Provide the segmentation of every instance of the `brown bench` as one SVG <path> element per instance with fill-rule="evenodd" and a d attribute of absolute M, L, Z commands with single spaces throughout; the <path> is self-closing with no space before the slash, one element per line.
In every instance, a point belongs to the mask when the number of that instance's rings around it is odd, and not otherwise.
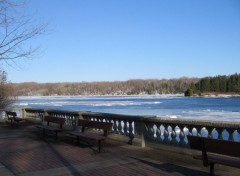
<path fill-rule="evenodd" d="M 98 143 L 98 151 L 100 154 L 101 150 L 101 142 L 107 139 L 108 132 L 112 130 L 112 128 L 113 124 L 108 122 L 101 122 L 86 120 L 79 119 L 78 122 L 78 126 L 81 126 L 81 132 L 79 131 L 71 131 L 67 132 L 66 136 L 71 137 L 76 137 L 77 139 L 77 141 L 78 145 L 80 140 L 87 141 L 91 140 L 99 142 Z M 96 130 L 100 130 L 103 131 L 103 134 L 96 133 Z M 95 130 L 95 133 L 92 131 Z M 89 129 L 91 129 L 91 133 L 90 131 Z"/>
<path fill-rule="evenodd" d="M 16 112 L 10 111 L 5 111 L 6 114 L 8 118 L 8 120 L 12 121 L 11 122 L 11 127 L 13 127 L 14 123 L 15 121 L 17 125 L 17 129 L 19 126 L 19 122 L 22 121 L 26 120 L 26 119 L 18 117 Z"/>
<path fill-rule="evenodd" d="M 65 118 L 62 118 L 50 116 L 45 116 L 44 119 L 45 122 L 46 120 L 47 124 L 37 125 L 35 126 L 38 128 L 42 129 L 43 131 L 43 137 L 45 137 L 45 131 L 47 131 L 54 132 L 57 139 L 58 137 L 58 132 L 62 132 L 63 130 L 63 128 L 62 128 L 65 122 Z M 54 125 L 50 126 L 50 123 L 53 124 L 55 125 L 53 126 Z M 59 128 L 58 126 L 59 124 Z"/>
<path fill-rule="evenodd" d="M 208 166 L 210 166 L 210 175 L 213 176 L 214 174 L 214 165 L 217 164 L 227 165 L 228 166 L 240 168 L 240 142 L 231 141 L 215 139 L 187 135 L 189 146 L 193 149 L 202 151 L 201 155 L 197 155 L 193 157 L 196 159 L 199 159 L 203 161 L 203 165 L 207 167 Z"/>

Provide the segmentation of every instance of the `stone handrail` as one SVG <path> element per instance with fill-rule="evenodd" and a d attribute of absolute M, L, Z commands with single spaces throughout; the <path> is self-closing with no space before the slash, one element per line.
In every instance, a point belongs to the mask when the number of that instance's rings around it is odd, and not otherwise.
<path fill-rule="evenodd" d="M 240 122 L 214 121 L 184 119 L 158 118 L 154 116 L 136 116 L 118 115 L 114 114 L 98 113 L 86 112 L 81 114 L 84 118 L 99 121 L 110 121 L 114 123 L 113 130 L 117 134 L 125 135 L 129 137 L 129 143 L 131 144 L 135 136 L 143 140 L 142 146 L 146 142 L 151 142 L 169 144 L 179 146 L 188 146 L 186 135 L 193 135 L 229 140 L 240 141 L 240 134 L 239 136 L 240 128 Z"/>
<path fill-rule="evenodd" d="M 77 120 L 79 118 L 79 114 L 78 112 L 70 111 L 57 110 L 49 109 L 37 109 L 29 108 L 26 108 L 22 109 L 22 115 L 26 118 L 41 118 L 41 119 L 45 116 L 50 115 L 48 116 L 61 117 L 66 119 L 65 124 L 65 125 L 70 126 L 74 128 L 76 128 Z"/>
<path fill-rule="evenodd" d="M 53 116 L 66 118 L 66 125 L 76 128 L 77 120 L 81 118 L 97 121 L 105 121 L 113 123 L 113 133 L 119 135 L 128 137 L 128 143 L 132 144 L 134 139 L 137 138 L 142 140 L 142 146 L 146 146 L 148 142 L 166 144 L 178 146 L 188 146 L 186 135 L 193 135 L 229 140 L 240 141 L 240 122 L 216 121 L 199 120 L 187 119 L 183 119 L 161 118 L 153 116 L 140 116 L 124 115 L 104 113 L 86 112 L 62 111 L 58 110 L 44 109 L 38 109 L 26 108 L 21 110 L 24 117 L 29 117 L 40 118 L 44 115 L 49 115 Z"/>

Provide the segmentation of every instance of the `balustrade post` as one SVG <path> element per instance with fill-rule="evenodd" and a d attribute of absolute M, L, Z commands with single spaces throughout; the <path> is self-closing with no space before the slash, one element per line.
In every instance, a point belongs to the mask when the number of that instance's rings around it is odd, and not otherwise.
<path fill-rule="evenodd" d="M 212 133 L 214 128 L 212 127 L 206 127 L 206 131 L 208 132 L 208 138 L 213 138 L 213 137 Z"/>
<path fill-rule="evenodd" d="M 177 138 L 176 140 L 177 135 L 176 134 L 176 126 L 174 127 L 172 127 L 171 137 L 172 139 L 171 143 L 174 145 L 178 144 L 177 143 Z"/>
<path fill-rule="evenodd" d="M 113 122 L 113 129 L 116 134 L 118 134 L 117 127 L 117 120 L 114 119 Z"/>
<path fill-rule="evenodd" d="M 233 138 L 234 134 L 234 130 L 232 129 L 227 129 L 225 130 L 229 133 L 229 137 L 228 140 L 234 141 L 234 136 Z"/>
<path fill-rule="evenodd" d="M 178 143 L 182 146 L 186 145 L 186 143 L 184 139 L 185 139 L 185 135 L 184 130 L 185 126 L 181 125 L 179 125 L 180 132 L 179 135 L 180 142 Z"/>
<path fill-rule="evenodd" d="M 153 124 L 151 123 L 149 123 L 147 129 L 148 134 L 150 137 L 150 138 L 154 137 L 154 133 Z"/>
<path fill-rule="evenodd" d="M 188 127 L 187 125 L 188 131 L 188 135 L 191 135 L 192 137 L 193 133 L 194 132 L 192 132 L 194 127 L 189 125 Z"/>
<path fill-rule="evenodd" d="M 202 127 L 198 127 L 194 128 L 197 130 L 197 136 L 202 137 L 201 133 Z"/>
<path fill-rule="evenodd" d="M 22 108 L 21 111 L 22 118 L 27 118 L 26 115 L 26 113 L 25 108 Z"/>
<path fill-rule="evenodd" d="M 49 116 L 49 113 L 45 110 L 43 116 L 43 118 L 44 120 L 44 116 Z"/>
<path fill-rule="evenodd" d="M 127 121 L 124 120 L 123 123 L 124 124 L 123 127 L 124 134 L 127 135 L 127 131 L 128 129 L 127 125 Z"/>
<path fill-rule="evenodd" d="M 218 139 L 222 140 L 223 139 L 222 135 L 223 129 L 219 128 L 216 128 L 216 130 L 218 133 Z"/>
<path fill-rule="evenodd" d="M 123 128 L 122 127 L 121 120 L 119 120 L 118 123 L 118 132 L 119 134 L 123 134 L 122 130 Z"/>
<path fill-rule="evenodd" d="M 147 127 L 145 123 L 143 122 L 135 122 L 134 126 L 135 124 L 135 133 L 139 135 L 141 142 L 141 146 L 143 149 L 146 145 L 145 139 L 145 135 L 148 135 L 146 134 L 147 132 Z"/>
<path fill-rule="evenodd" d="M 130 139 L 128 143 L 129 143 L 131 146 L 134 138 L 133 129 L 133 125 L 132 127 L 133 124 L 132 123 L 134 122 L 130 121 L 129 122 L 129 137 Z"/>
<path fill-rule="evenodd" d="M 168 136 L 169 137 L 168 125 L 163 125 L 164 127 L 164 137 L 163 141 L 166 143 L 170 143 L 169 142 Z"/>
<path fill-rule="evenodd" d="M 161 133 L 160 126 L 158 127 L 157 125 L 156 136 L 158 139 L 161 138 Z"/>

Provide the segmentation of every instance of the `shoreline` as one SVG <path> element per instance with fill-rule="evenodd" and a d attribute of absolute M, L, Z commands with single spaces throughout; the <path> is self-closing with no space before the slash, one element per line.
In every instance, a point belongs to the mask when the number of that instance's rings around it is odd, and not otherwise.
<path fill-rule="evenodd" d="M 153 97 L 158 97 L 162 98 L 167 97 L 187 97 L 182 93 L 183 94 L 178 93 L 180 94 L 146 94 L 127 95 L 109 95 L 111 94 L 103 95 L 46 95 L 48 96 L 40 95 L 22 96 L 18 96 L 18 98 L 32 98 L 36 97 L 41 98 L 39 97 L 46 98 L 52 98 L 57 97 L 55 98 L 62 97 L 97 97 L 136 97 L 140 98 L 140 97 L 144 98 Z M 240 97 L 240 92 L 239 94 L 237 93 L 203 93 L 201 96 L 197 95 L 198 94 L 189 97 L 200 97 L 198 98 L 204 97 L 211 97 L 215 98 L 220 97 L 218 98 L 224 97 L 222 98 Z"/>
<path fill-rule="evenodd" d="M 20 97 L 48 97 L 52 98 L 57 97 L 184 97 L 184 94 L 154 94 L 150 95 L 148 94 L 144 94 L 128 95 L 123 94 L 121 95 L 115 95 L 108 94 L 104 95 L 46 95 L 48 96 L 39 95 L 23 96 L 17 96 Z"/>
<path fill-rule="evenodd" d="M 230 92 L 205 92 L 207 93 L 202 93 L 202 95 L 200 96 L 207 97 L 240 97 L 240 93 Z"/>

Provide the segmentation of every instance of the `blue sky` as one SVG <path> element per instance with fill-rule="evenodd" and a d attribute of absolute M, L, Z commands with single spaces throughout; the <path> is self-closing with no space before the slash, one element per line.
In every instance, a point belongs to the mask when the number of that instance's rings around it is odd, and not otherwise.
<path fill-rule="evenodd" d="M 132 79 L 163 79 L 178 78 L 183 76 L 192 77 L 200 77 L 222 75 L 228 75 L 240 72 L 240 1 L 236 0 L 135 0 L 43 0 L 37 1 L 33 0 L 30 4 L 26 12 L 34 15 L 35 22 L 47 21 L 49 24 L 48 33 L 30 42 L 35 46 L 41 45 L 41 52 L 35 58 L 28 60 L 17 60 L 17 69 L 10 67 L 5 68 L 8 74 L 8 79 L 12 82 L 63 82 L 122 81 Z"/>

